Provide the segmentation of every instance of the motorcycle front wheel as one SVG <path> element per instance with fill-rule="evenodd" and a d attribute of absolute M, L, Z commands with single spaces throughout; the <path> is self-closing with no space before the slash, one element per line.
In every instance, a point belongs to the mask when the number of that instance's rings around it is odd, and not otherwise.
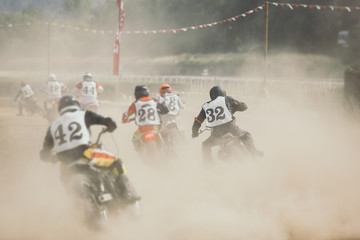
<path fill-rule="evenodd" d="M 71 185 L 73 189 L 77 204 L 81 208 L 81 212 L 84 221 L 89 227 L 93 227 L 98 228 L 106 224 L 109 220 L 109 213 L 108 209 L 106 205 L 101 203 L 98 198 L 98 191 L 99 191 L 94 183 L 90 178 L 85 175 L 81 174 L 77 174 L 72 177 L 71 181 Z"/>

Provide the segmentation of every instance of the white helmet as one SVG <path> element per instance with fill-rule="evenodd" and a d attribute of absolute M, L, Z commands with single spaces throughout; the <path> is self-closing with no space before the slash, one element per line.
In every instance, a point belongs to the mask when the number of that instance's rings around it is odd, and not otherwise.
<path fill-rule="evenodd" d="M 48 76 L 48 81 L 56 81 L 56 75 L 54 73 L 50 73 Z"/>
<path fill-rule="evenodd" d="M 83 80 L 86 81 L 92 81 L 92 74 L 87 72 L 87 74 L 86 72 L 83 76 Z"/>

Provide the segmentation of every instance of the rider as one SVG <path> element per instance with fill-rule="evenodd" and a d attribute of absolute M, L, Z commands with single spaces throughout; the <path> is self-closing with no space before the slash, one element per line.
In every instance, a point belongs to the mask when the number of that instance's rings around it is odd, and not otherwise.
<path fill-rule="evenodd" d="M 160 96 L 158 97 L 158 101 L 165 104 L 169 110 L 168 114 L 161 115 L 162 124 L 164 124 L 166 128 L 169 124 L 177 124 L 174 126 L 176 126 L 179 132 L 180 132 L 180 128 L 178 124 L 178 116 L 180 112 L 180 109 L 184 109 L 184 103 L 183 101 L 177 93 L 174 93 L 169 84 L 162 84 L 160 87 Z"/>
<path fill-rule="evenodd" d="M 34 92 L 30 85 L 27 83 L 23 81 L 21 81 L 20 85 L 21 87 L 14 99 L 15 102 L 20 96 L 19 109 L 19 111 L 17 115 L 18 116 L 22 116 L 23 114 L 23 107 L 28 104 L 30 104 L 34 101 L 33 96 L 34 98 Z"/>
<path fill-rule="evenodd" d="M 211 147 L 219 144 L 217 140 L 227 133 L 230 133 L 242 140 L 249 151 L 256 156 L 262 157 L 263 153 L 257 150 L 254 144 L 253 139 L 250 133 L 241 129 L 236 125 L 234 116 L 232 115 L 237 111 L 244 111 L 248 108 L 246 104 L 235 99 L 230 96 L 226 96 L 226 92 L 219 86 L 215 86 L 210 89 L 210 96 L 211 100 L 203 104 L 200 113 L 195 119 L 192 128 L 192 137 L 195 138 L 199 136 L 199 129 L 204 120 L 206 119 L 206 126 L 212 128 L 211 136 L 202 143 L 202 148 L 203 162 L 212 161 Z"/>
<path fill-rule="evenodd" d="M 73 95 L 80 97 L 81 97 L 81 103 L 80 101 L 81 108 L 85 109 L 88 105 L 92 105 L 93 104 L 97 107 L 99 107 L 99 103 L 97 99 L 98 92 L 99 93 L 103 93 L 104 89 L 100 84 L 94 81 L 93 80 L 92 74 L 87 72 L 83 76 L 83 81 L 77 84 L 75 88 L 73 90 Z"/>
<path fill-rule="evenodd" d="M 80 109 L 80 105 L 76 97 L 69 95 L 65 95 L 59 100 L 58 109 L 60 117 L 52 123 L 48 129 L 44 140 L 43 147 L 40 153 L 40 158 L 45 161 L 52 159 L 52 149 L 56 154 L 56 158 L 62 162 L 66 166 L 80 159 L 87 163 L 90 161 L 86 154 L 89 150 L 90 137 L 89 128 L 93 125 L 103 125 L 107 127 L 107 131 L 112 132 L 117 128 L 116 123 L 110 118 L 105 118 L 102 116 L 90 111 Z M 122 199 L 131 202 L 137 201 L 141 198 L 135 194 L 124 169 L 123 163 L 120 159 L 116 159 L 109 167 L 111 169 L 116 181 L 117 186 L 120 192 Z"/>
<path fill-rule="evenodd" d="M 135 113 L 135 121 L 138 126 L 138 130 L 134 133 L 133 138 L 133 143 L 136 150 L 139 151 L 140 149 L 140 141 L 143 133 L 151 131 L 159 131 L 160 126 L 161 122 L 159 113 L 164 114 L 168 113 L 169 111 L 165 104 L 161 104 L 155 99 L 149 96 L 150 94 L 148 88 L 144 85 L 139 85 L 135 87 L 134 94 L 136 100 L 130 106 L 127 111 L 123 113 L 122 118 L 122 122 L 126 123 L 130 122 L 129 117 Z"/>
<path fill-rule="evenodd" d="M 44 102 L 44 106 L 46 110 L 46 102 L 55 100 L 57 102 L 61 97 L 63 92 L 67 90 L 67 88 L 65 84 L 59 81 L 57 81 L 56 76 L 54 73 L 52 73 L 48 75 L 48 79 L 40 88 L 40 90 L 48 94 L 48 98 L 47 101 Z"/>

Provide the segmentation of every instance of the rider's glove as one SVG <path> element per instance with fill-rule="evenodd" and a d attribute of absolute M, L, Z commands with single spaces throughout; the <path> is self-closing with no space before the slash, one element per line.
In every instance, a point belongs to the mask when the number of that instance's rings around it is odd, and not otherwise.
<path fill-rule="evenodd" d="M 113 132 L 117 127 L 116 123 L 110 118 L 106 118 L 105 120 L 107 128 L 108 133 L 109 132 Z"/>
<path fill-rule="evenodd" d="M 131 121 L 128 119 L 128 115 L 125 113 L 123 113 L 122 118 L 122 122 L 124 123 L 128 123 Z"/>
<path fill-rule="evenodd" d="M 199 133 L 197 132 L 193 132 L 192 134 L 192 138 L 195 138 L 199 136 Z"/>

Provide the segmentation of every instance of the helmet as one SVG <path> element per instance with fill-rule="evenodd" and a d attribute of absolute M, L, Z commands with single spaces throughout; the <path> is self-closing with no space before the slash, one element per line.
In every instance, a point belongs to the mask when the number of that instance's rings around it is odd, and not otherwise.
<path fill-rule="evenodd" d="M 80 108 L 80 106 L 79 102 L 76 98 L 75 96 L 69 95 L 65 95 L 59 100 L 58 105 L 58 111 L 60 115 L 64 110 L 66 108 L 71 106 L 72 107 Z"/>
<path fill-rule="evenodd" d="M 54 73 L 50 73 L 48 76 L 48 81 L 56 81 L 56 75 Z"/>
<path fill-rule="evenodd" d="M 83 76 L 83 80 L 86 81 L 92 81 L 92 74 L 87 72 L 87 74 L 86 72 Z"/>
<path fill-rule="evenodd" d="M 149 90 L 148 89 L 145 85 L 139 85 L 135 87 L 134 93 L 136 100 L 140 99 L 140 98 L 149 96 L 150 94 Z"/>
<path fill-rule="evenodd" d="M 226 91 L 224 90 L 219 86 L 215 86 L 211 88 L 210 91 L 210 96 L 211 100 L 213 100 L 217 98 L 219 96 L 224 96 L 225 98 L 226 94 Z"/>
<path fill-rule="evenodd" d="M 170 85 L 166 84 L 164 84 L 160 86 L 160 95 L 163 95 L 165 93 L 172 93 L 172 89 L 171 89 Z"/>

